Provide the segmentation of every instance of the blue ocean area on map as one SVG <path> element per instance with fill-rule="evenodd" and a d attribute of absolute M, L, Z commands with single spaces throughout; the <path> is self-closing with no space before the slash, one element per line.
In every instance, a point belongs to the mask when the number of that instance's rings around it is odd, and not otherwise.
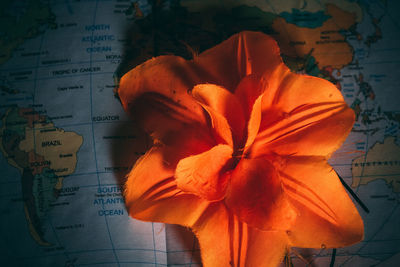
<path fill-rule="evenodd" d="M 313 28 L 321 27 L 324 22 L 331 17 L 328 15 L 326 15 L 324 11 L 319 11 L 312 13 L 313 12 L 303 11 L 293 8 L 291 12 L 283 12 L 279 14 L 282 17 L 289 23 L 291 23 L 296 25 L 300 27 Z"/>

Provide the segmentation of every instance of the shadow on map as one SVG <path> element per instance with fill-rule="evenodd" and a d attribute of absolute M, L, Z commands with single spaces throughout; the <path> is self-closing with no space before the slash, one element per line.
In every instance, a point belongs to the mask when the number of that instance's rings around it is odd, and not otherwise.
<path fill-rule="evenodd" d="M 271 27 L 275 14 L 264 12 L 256 7 L 244 6 L 234 6 L 230 8 L 205 7 L 200 10 L 193 12 L 180 5 L 178 1 L 173 1 L 168 8 L 162 1 L 151 1 L 151 13 L 145 16 L 137 4 L 133 6 L 134 19 L 131 24 L 126 30 L 124 42 L 123 56 L 115 74 L 118 80 L 127 72 L 147 60 L 160 55 L 176 55 L 190 60 L 194 55 L 212 47 L 240 31 L 247 30 L 259 31 L 269 34 L 275 33 Z M 192 233 L 184 227 L 173 225 L 166 225 L 168 263 L 179 264 L 183 260 L 187 263 L 200 263 L 200 256 L 198 242 Z M 149 137 L 144 135 L 137 129 L 124 125 L 119 125 L 115 130 L 116 136 L 130 131 L 138 137 L 130 142 L 113 146 L 112 155 L 114 166 L 133 166 L 138 157 L 150 148 L 151 142 Z M 126 175 L 129 170 L 116 173 L 117 182 L 122 186 L 126 180 Z"/>

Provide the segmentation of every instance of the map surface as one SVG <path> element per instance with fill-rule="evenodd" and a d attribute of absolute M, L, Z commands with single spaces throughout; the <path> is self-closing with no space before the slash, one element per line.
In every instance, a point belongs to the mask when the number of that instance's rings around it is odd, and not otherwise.
<path fill-rule="evenodd" d="M 365 223 L 365 240 L 354 246 L 332 250 L 295 249 L 291 255 L 293 266 L 396 266 L 400 259 L 400 110 L 399 106 L 400 92 L 400 2 L 392 0 L 351 1 L 339 0 L 312 1 L 244 0 L 205 1 L 185 0 L 178 1 L 114 0 L 51 1 L 27 0 L 23 1 L 2 1 L 0 5 L 0 212 L 0 232 L 1 266 L 200 266 L 198 244 L 191 233 L 177 226 L 140 222 L 129 217 L 125 208 L 120 185 L 131 166 L 148 148 L 151 141 L 125 114 L 113 91 L 119 78 L 131 68 L 154 56 L 171 53 L 187 58 L 219 43 L 235 33 L 244 30 L 264 31 L 278 41 L 285 63 L 294 71 L 324 78 L 334 83 L 355 112 L 357 120 L 348 139 L 329 161 L 359 200 L 355 202 Z"/>

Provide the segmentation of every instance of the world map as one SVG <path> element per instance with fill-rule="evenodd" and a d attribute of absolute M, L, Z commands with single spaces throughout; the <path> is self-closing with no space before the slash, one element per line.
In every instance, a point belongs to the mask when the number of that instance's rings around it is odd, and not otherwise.
<path fill-rule="evenodd" d="M 356 122 L 346 142 L 330 159 L 330 163 L 342 179 L 364 221 L 365 237 L 363 241 L 350 247 L 321 250 L 293 248 L 290 256 L 294 266 L 396 266 L 400 259 L 400 95 L 398 79 L 400 72 L 400 2 L 392 0 L 292 0 L 288 1 L 268 0 L 169 0 L 93 0 L 57 1 L 26 0 L 22 1 L 1 1 L 0 7 L 0 191 L 2 219 L 0 223 L 1 266 L 201 266 L 197 241 L 189 231 L 177 226 L 142 222 L 130 218 L 125 208 L 121 187 L 125 176 L 135 162 L 151 146 L 151 140 L 125 113 L 114 91 L 120 77 L 135 66 L 155 56 L 166 54 L 178 55 L 187 59 L 219 43 L 235 33 L 245 30 L 261 31 L 274 37 L 280 46 L 282 58 L 292 71 L 320 77 L 334 83 L 356 115 Z"/>

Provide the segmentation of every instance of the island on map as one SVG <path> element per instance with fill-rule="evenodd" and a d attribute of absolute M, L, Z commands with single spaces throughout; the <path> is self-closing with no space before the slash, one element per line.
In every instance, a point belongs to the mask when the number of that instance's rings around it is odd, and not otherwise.
<path fill-rule="evenodd" d="M 83 137 L 74 132 L 67 132 L 62 129 L 58 128 L 45 116 L 40 115 L 33 108 L 23 108 L 15 106 L 7 110 L 6 114 L 2 117 L 2 127 L 0 130 L 0 148 L 9 164 L 20 170 L 24 210 L 30 232 L 35 241 L 40 245 L 47 246 L 52 245 L 45 240 L 42 228 L 42 222 L 46 212 L 50 209 L 51 205 L 57 198 L 59 192 L 62 188 L 62 182 L 65 177 L 72 174 L 75 170 L 77 159 L 77 153 L 83 142 Z"/>

